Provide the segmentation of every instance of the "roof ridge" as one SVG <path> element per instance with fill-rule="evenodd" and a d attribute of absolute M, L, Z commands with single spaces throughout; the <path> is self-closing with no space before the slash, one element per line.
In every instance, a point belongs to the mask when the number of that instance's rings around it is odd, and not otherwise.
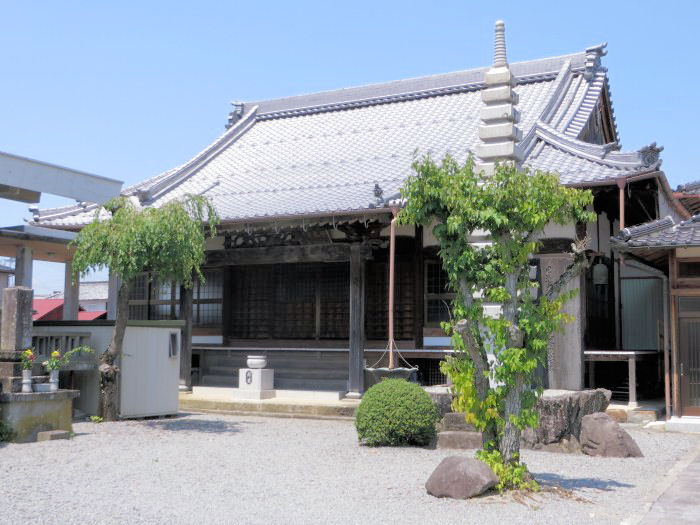
<path fill-rule="evenodd" d="M 485 66 L 450 72 L 354 86 L 344 88 L 327 90 L 271 99 L 253 101 L 245 103 L 259 106 L 258 115 L 283 114 L 289 111 L 324 107 L 362 101 L 366 103 L 373 100 L 381 100 L 387 97 L 435 91 L 439 91 L 443 89 L 463 87 L 469 84 L 483 84 L 483 76 L 490 66 Z M 575 71 L 586 71 L 587 52 L 585 51 L 517 62 L 510 64 L 513 75 L 519 83 L 528 83 L 555 77 L 559 72 L 563 63 L 571 60 Z"/>
<path fill-rule="evenodd" d="M 635 226 L 627 227 L 620 231 L 617 236 L 623 240 L 627 241 L 636 237 L 653 233 L 675 226 L 673 218 L 669 215 L 662 218 Z M 684 221 L 679 224 L 682 224 L 688 221 Z"/>

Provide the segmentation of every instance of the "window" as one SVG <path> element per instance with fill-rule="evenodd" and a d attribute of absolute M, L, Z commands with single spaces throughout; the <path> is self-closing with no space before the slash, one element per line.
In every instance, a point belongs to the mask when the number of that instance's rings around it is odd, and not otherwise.
<path fill-rule="evenodd" d="M 700 261 L 678 261 L 678 278 L 691 278 L 695 279 L 700 278 Z"/>
<path fill-rule="evenodd" d="M 439 260 L 425 261 L 425 322 L 426 326 L 439 326 L 441 321 L 449 321 L 451 314 L 451 304 L 456 295 L 449 288 L 449 282 L 448 277 Z"/>

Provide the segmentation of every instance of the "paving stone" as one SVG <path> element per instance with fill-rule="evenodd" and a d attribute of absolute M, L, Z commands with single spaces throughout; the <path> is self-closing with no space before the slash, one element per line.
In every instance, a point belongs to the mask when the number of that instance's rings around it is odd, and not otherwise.
<path fill-rule="evenodd" d="M 63 439 L 70 439 L 70 432 L 63 430 L 50 430 L 48 431 L 42 431 L 37 433 L 37 441 L 49 441 Z"/>

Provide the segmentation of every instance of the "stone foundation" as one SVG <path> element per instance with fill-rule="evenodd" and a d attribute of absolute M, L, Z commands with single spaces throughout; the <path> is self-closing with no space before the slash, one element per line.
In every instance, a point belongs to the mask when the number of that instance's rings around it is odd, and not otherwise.
<path fill-rule="evenodd" d="M 58 430 L 72 432 L 72 400 L 80 395 L 78 390 L 60 390 L 55 392 L 43 393 L 6 393 L 0 394 L 0 420 L 8 424 L 15 433 L 13 441 L 19 443 L 24 443 L 36 441 L 39 432 Z"/>

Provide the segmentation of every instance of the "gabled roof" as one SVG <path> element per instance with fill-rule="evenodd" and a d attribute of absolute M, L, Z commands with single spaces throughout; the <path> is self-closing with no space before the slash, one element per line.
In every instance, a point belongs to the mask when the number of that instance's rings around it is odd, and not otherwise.
<path fill-rule="evenodd" d="M 440 158 L 449 153 L 462 163 L 478 144 L 479 114 L 486 67 L 472 70 L 238 105 L 230 118 L 230 128 L 211 145 L 184 165 L 126 189 L 122 194 L 136 198 L 145 206 L 159 206 L 190 193 L 209 196 L 225 223 L 245 223 L 296 218 L 372 213 L 398 192 L 412 171 L 411 164 L 416 154 Z M 660 164 L 659 151 L 654 145 L 638 152 L 622 153 L 609 102 L 607 70 L 601 66 L 604 44 L 570 55 L 511 64 L 520 117 L 518 125 L 523 137 L 518 146 L 524 167 L 559 172 L 564 185 L 608 185 L 618 178 L 657 173 Z M 33 220 L 45 226 L 76 229 L 94 219 L 97 205 L 41 210 Z"/>

